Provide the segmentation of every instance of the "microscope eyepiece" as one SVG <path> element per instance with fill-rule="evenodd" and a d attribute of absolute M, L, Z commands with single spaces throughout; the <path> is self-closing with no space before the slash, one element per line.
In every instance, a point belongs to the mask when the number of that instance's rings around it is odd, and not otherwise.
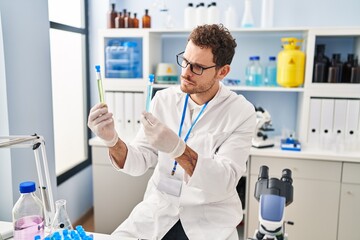
<path fill-rule="evenodd" d="M 282 174 L 281 181 L 286 182 L 290 184 L 292 184 L 293 180 L 292 179 L 292 173 L 290 169 L 283 169 Z"/>
<path fill-rule="evenodd" d="M 258 180 L 263 180 L 264 178 L 264 180 L 269 178 L 269 173 L 268 175 L 269 168 L 266 166 L 264 165 L 260 167 L 259 175 L 258 176 Z"/>

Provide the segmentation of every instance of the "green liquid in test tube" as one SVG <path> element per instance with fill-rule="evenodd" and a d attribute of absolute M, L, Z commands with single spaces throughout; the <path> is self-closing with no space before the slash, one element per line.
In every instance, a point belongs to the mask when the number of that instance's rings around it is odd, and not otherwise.
<path fill-rule="evenodd" d="M 105 102 L 104 98 L 104 94 L 101 75 L 100 69 L 100 65 L 97 65 L 95 66 L 96 70 L 97 81 L 99 96 L 101 104 Z"/>
<path fill-rule="evenodd" d="M 146 111 L 149 112 L 150 110 L 150 106 L 152 94 L 154 79 L 154 74 L 150 74 L 149 77 L 149 81 L 147 85 L 147 89 L 146 104 Z"/>

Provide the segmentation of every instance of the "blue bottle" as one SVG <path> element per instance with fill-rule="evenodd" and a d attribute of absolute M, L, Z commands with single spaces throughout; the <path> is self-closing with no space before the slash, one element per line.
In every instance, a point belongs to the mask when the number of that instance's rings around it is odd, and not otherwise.
<path fill-rule="evenodd" d="M 253 86 L 261 86 L 263 84 L 262 81 L 262 67 L 260 63 L 260 57 L 258 56 L 254 56 L 253 59 L 253 64 L 250 68 L 250 75 L 252 78 L 253 82 Z"/>
<path fill-rule="evenodd" d="M 264 84 L 266 86 L 277 86 L 276 78 L 277 74 L 276 59 L 276 57 L 274 56 L 270 56 L 269 59 L 269 61 L 265 69 L 265 73 Z"/>
<path fill-rule="evenodd" d="M 246 67 L 245 72 L 245 82 L 247 86 L 254 86 L 254 81 L 252 75 L 250 73 L 250 69 L 253 67 L 254 63 L 254 57 L 252 56 L 249 57 L 249 62 Z"/>

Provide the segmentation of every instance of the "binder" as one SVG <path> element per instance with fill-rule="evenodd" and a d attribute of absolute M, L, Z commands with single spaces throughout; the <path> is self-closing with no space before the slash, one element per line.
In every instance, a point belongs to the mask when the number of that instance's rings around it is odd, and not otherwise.
<path fill-rule="evenodd" d="M 345 135 L 346 116 L 347 112 L 347 104 L 348 100 L 342 99 L 336 99 L 334 103 L 334 117 L 333 130 L 334 136 L 335 134 L 337 138 L 341 137 L 342 139 Z"/>
<path fill-rule="evenodd" d="M 348 150 L 356 150 L 357 146 L 360 142 L 360 100 L 356 99 L 357 100 L 348 100 L 347 107 L 346 116 L 345 137 L 346 145 Z"/>
<path fill-rule="evenodd" d="M 127 138 L 129 139 L 133 136 L 135 128 L 134 121 L 134 93 L 130 92 L 125 92 L 124 95 L 124 109 L 125 129 L 125 133 Z"/>
<path fill-rule="evenodd" d="M 116 92 L 115 95 L 115 110 L 114 114 L 115 122 L 116 129 L 119 135 L 121 136 L 124 131 L 125 127 L 124 107 L 124 93 L 122 92 Z"/>
<path fill-rule="evenodd" d="M 321 110 L 320 131 L 320 140 L 322 148 L 331 150 L 333 146 L 333 129 L 334 109 L 334 104 L 335 100 L 333 99 L 322 99 Z"/>
<path fill-rule="evenodd" d="M 334 138 L 335 150 L 338 151 L 344 151 L 345 145 L 345 128 L 346 122 L 347 104 L 347 100 L 345 99 L 335 99 L 334 104 L 334 111 L 333 130 Z"/>
<path fill-rule="evenodd" d="M 321 109 L 321 105 L 322 99 L 316 98 L 311 98 L 310 101 L 309 121 L 308 130 L 308 143 L 309 147 L 318 147 L 319 143 L 320 135 L 320 129 Z"/>
<path fill-rule="evenodd" d="M 105 103 L 107 104 L 109 112 L 114 113 L 115 108 L 114 105 L 115 102 L 114 97 L 115 93 L 113 92 L 105 92 Z"/>
<path fill-rule="evenodd" d="M 140 129 L 141 123 L 140 119 L 141 117 L 142 112 L 145 111 L 145 104 L 144 93 L 135 93 L 134 96 L 134 117 L 135 123 L 134 121 L 135 128 L 135 132 L 136 132 Z"/>

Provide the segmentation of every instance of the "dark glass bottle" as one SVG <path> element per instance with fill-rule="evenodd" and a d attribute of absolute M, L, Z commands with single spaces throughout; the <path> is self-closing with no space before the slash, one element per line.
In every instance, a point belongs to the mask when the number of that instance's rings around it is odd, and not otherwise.
<path fill-rule="evenodd" d="M 133 18 L 131 16 L 131 12 L 128 12 L 128 28 L 133 28 Z"/>
<path fill-rule="evenodd" d="M 151 28 L 151 18 L 148 13 L 149 13 L 149 10 L 147 9 L 145 9 L 145 14 L 142 18 L 142 28 Z"/>
<path fill-rule="evenodd" d="M 137 13 L 134 13 L 133 24 L 133 28 L 139 28 L 139 19 L 137 17 Z"/>
<path fill-rule="evenodd" d="M 327 82 L 328 78 L 328 69 L 330 65 L 329 57 L 325 56 L 325 45 L 323 44 L 319 44 L 317 45 L 316 46 L 316 52 L 314 61 L 313 78 L 313 82 Z"/>
<path fill-rule="evenodd" d="M 343 64 L 340 59 L 341 59 L 341 55 L 338 53 L 334 53 L 332 56 L 331 65 L 329 68 L 328 82 L 333 83 L 342 83 L 342 78 Z"/>
<path fill-rule="evenodd" d="M 111 9 L 109 10 L 107 20 L 108 20 L 107 23 L 108 28 L 115 28 L 115 19 L 117 15 L 116 11 L 115 10 L 115 5 L 113 2 L 111 5 Z"/>
<path fill-rule="evenodd" d="M 122 16 L 122 12 L 118 12 L 117 17 L 115 19 L 115 28 L 121 28 L 121 20 L 123 19 Z"/>
<path fill-rule="evenodd" d="M 344 83 L 349 83 L 351 79 L 351 73 L 352 69 L 354 66 L 354 54 L 348 54 L 347 61 L 344 63 L 343 68 L 343 72 L 342 79 Z"/>

